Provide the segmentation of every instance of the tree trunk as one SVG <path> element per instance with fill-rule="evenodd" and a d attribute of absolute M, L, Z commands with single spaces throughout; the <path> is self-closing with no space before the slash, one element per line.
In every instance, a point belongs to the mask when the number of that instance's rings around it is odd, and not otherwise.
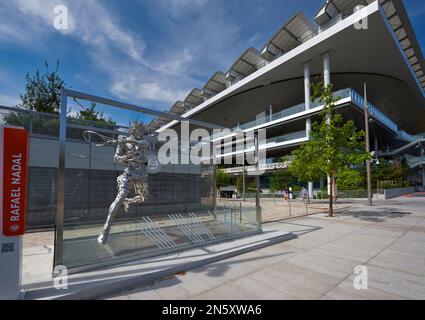
<path fill-rule="evenodd" d="M 329 204 L 329 217 L 334 217 L 333 205 L 334 191 L 333 193 L 334 188 L 333 183 L 333 176 L 330 176 L 330 187 Z"/>

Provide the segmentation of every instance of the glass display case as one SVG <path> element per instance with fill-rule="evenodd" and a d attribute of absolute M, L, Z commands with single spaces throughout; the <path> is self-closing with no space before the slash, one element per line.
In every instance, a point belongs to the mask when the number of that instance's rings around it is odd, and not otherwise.
<path fill-rule="evenodd" d="M 54 266 L 64 265 L 72 272 L 158 255 L 166 254 L 261 232 L 261 225 L 257 208 L 230 204 L 219 206 L 216 201 L 217 193 L 215 179 L 217 165 L 204 159 L 201 163 L 160 163 L 158 155 L 165 142 L 160 140 L 158 132 L 144 127 L 143 134 L 134 138 L 131 127 L 77 122 L 61 115 L 58 163 L 56 230 Z M 75 98 L 104 105 L 109 108 L 124 109 L 130 112 L 157 115 L 158 112 L 74 92 L 64 91 L 62 110 L 66 110 L 68 98 Z M 128 160 L 133 151 L 139 147 L 143 149 L 143 156 L 138 160 L 142 167 L 133 168 L 134 162 Z M 179 159 L 191 157 L 191 150 L 178 145 Z M 113 210 L 109 225 L 104 221 Z M 201 123 L 189 124 L 199 129 Z M 206 124 L 206 131 L 215 126 Z M 184 139 L 178 135 L 178 140 Z"/>

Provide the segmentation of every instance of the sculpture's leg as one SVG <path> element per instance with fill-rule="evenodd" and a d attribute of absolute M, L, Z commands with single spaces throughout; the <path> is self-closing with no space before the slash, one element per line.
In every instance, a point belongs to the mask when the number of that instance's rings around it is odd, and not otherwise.
<path fill-rule="evenodd" d="M 145 202 L 145 200 L 144 196 L 136 196 L 132 198 L 128 198 L 125 200 L 125 204 L 127 208 L 127 210 L 132 205 L 143 203 Z"/>
<path fill-rule="evenodd" d="M 126 198 L 130 193 L 130 188 L 129 186 L 130 182 L 128 181 L 126 173 L 117 178 L 119 190 L 118 194 L 115 200 L 111 205 L 109 209 L 107 219 L 101 233 L 97 239 L 98 243 L 104 245 L 107 243 L 109 234 L 111 228 L 112 222 L 119 210 Z"/>
<path fill-rule="evenodd" d="M 145 202 L 145 195 L 147 194 L 148 190 L 148 186 L 146 181 L 141 179 L 140 180 L 135 182 L 133 185 L 134 189 L 135 197 L 131 198 L 126 198 L 123 204 L 126 211 L 129 209 L 130 205 L 140 204 Z"/>

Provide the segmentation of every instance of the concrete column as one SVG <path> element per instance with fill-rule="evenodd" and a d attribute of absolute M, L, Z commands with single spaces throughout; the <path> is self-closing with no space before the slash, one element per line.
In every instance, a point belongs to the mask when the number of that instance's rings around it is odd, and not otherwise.
<path fill-rule="evenodd" d="M 305 63 L 304 66 L 304 80 L 305 102 L 305 109 L 306 111 L 310 109 L 310 99 L 311 95 L 310 88 L 310 72 L 309 63 Z M 306 135 L 309 139 L 312 127 L 311 122 L 311 118 L 307 118 L 306 121 Z M 308 182 L 308 190 L 309 198 L 312 199 L 313 197 L 313 182 Z"/>
<path fill-rule="evenodd" d="M 243 151 L 244 152 L 243 167 L 243 200 L 245 203 L 246 199 L 246 176 L 245 159 L 245 147 Z"/>
<path fill-rule="evenodd" d="M 324 82 L 325 86 L 327 86 L 331 84 L 330 75 L 330 56 L 329 52 L 327 52 L 323 54 L 323 66 Z"/>
<path fill-rule="evenodd" d="M 424 191 L 425 193 L 425 166 L 422 166 L 422 191 Z"/>
<path fill-rule="evenodd" d="M 327 52 L 323 54 L 323 67 L 324 81 L 324 85 L 327 86 L 331 84 L 330 69 L 330 56 L 329 52 Z M 330 188 L 330 177 L 328 177 L 328 194 L 330 194 L 331 193 Z M 333 192 L 334 197 L 336 194 L 336 185 L 334 180 L 333 182 L 334 189 Z M 330 121 L 330 119 L 327 120 Z"/>
<path fill-rule="evenodd" d="M 305 64 L 304 65 L 304 82 L 305 102 L 305 109 L 306 111 L 310 109 L 310 99 L 311 95 L 310 88 L 310 71 L 309 64 L 307 63 Z M 311 127 L 311 118 L 306 119 L 306 129 L 307 137 L 310 137 Z"/>
<path fill-rule="evenodd" d="M 261 231 L 262 229 L 262 212 L 260 194 L 260 187 L 259 160 L 260 162 L 259 153 L 259 142 L 258 131 L 255 131 L 254 135 L 255 143 L 256 168 L 255 180 L 256 192 L 256 214 L 258 226 L 258 230 Z"/>
<path fill-rule="evenodd" d="M 305 63 L 304 66 L 304 83 L 305 101 L 305 110 L 309 110 L 310 108 L 310 95 L 311 97 L 310 88 L 310 72 L 309 63 Z"/>
<path fill-rule="evenodd" d="M 273 107 L 271 104 L 269 107 L 269 120 L 272 121 L 273 119 Z"/>
<path fill-rule="evenodd" d="M 213 165 L 212 176 L 212 187 L 213 201 L 213 205 L 214 211 L 217 207 L 217 183 L 216 179 L 217 167 L 216 165 Z"/>
<path fill-rule="evenodd" d="M 422 191 L 424 191 L 425 193 L 425 166 L 421 166 L 422 176 Z M 423 159 L 425 155 L 425 149 L 423 148 L 422 147 L 421 154 L 421 158 Z"/>
<path fill-rule="evenodd" d="M 376 131 L 375 133 L 374 140 L 374 144 L 375 158 L 378 159 L 378 147 L 379 149 L 378 142 L 378 138 L 376 134 Z"/>
<path fill-rule="evenodd" d="M 312 127 L 311 118 L 307 118 L 306 121 L 306 135 L 308 139 L 310 139 L 310 135 L 312 130 Z"/>

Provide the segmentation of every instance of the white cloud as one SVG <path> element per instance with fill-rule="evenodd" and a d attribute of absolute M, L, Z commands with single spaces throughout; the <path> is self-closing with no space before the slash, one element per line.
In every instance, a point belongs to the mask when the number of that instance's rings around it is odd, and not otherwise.
<path fill-rule="evenodd" d="M 116 80 L 111 89 L 113 93 L 123 99 L 127 99 L 131 97 L 141 100 L 148 99 L 146 100 L 158 101 L 158 100 L 170 103 L 170 104 L 179 99 L 183 99 L 188 92 L 179 90 L 174 90 L 171 88 L 163 87 L 157 82 L 142 82 L 138 79 L 131 76 L 129 77 L 125 77 L 121 80 Z"/>
<path fill-rule="evenodd" d="M 55 7 L 65 5 L 65 7 L 69 7 L 66 1 L 60 0 L 15 0 L 15 3 L 19 11 L 23 13 L 28 16 L 36 16 L 43 20 L 44 22 L 52 28 L 54 28 L 54 20 L 56 16 L 54 11 Z M 68 29 L 57 30 L 65 34 L 70 33 L 74 30 L 75 26 L 75 22 L 74 17 L 68 9 L 67 23 L 68 21 Z"/>
<path fill-rule="evenodd" d="M 45 46 L 49 37 L 58 31 L 53 28 L 53 9 L 58 3 L 68 7 L 70 29 L 63 35 L 81 43 L 83 50 L 89 53 L 93 64 L 99 71 L 97 77 L 102 76 L 102 84 L 106 80 L 109 91 L 117 97 L 135 102 L 142 102 L 146 100 L 164 102 L 171 104 L 178 99 L 182 99 L 193 87 L 202 87 L 203 83 L 200 79 L 206 79 L 216 71 L 218 65 L 223 69 L 229 66 L 232 61 L 240 53 L 237 45 L 240 27 L 220 10 L 225 10 L 216 5 L 215 12 L 209 12 L 212 2 L 208 0 L 154 0 L 148 14 L 153 14 L 155 19 L 162 28 L 161 40 L 147 50 L 147 44 L 137 30 L 137 34 L 124 26 L 125 23 L 100 0 L 18 0 L 8 2 L 5 11 L 14 13 L 3 20 L 0 18 L 0 40 L 8 39 L 24 46 Z M 74 79 L 83 79 L 85 75 L 79 74 Z M 0 17 L 4 15 L 0 7 Z M 44 50 L 52 50 L 46 46 Z"/>
<path fill-rule="evenodd" d="M 183 11 L 190 12 L 195 8 L 196 9 L 200 9 L 198 8 L 203 7 L 211 0 L 156 0 L 157 4 L 161 5 L 163 8 L 167 9 L 170 13 L 175 14 L 177 15 L 182 13 Z"/>
<path fill-rule="evenodd" d="M 18 32 L 17 30 L 10 26 L 5 24 L 0 24 L 0 39 L 3 40 L 7 41 L 23 43 L 27 41 L 27 37 L 22 33 Z"/>
<path fill-rule="evenodd" d="M 115 22 L 111 14 L 101 5 L 99 1 L 67 0 L 16 0 L 7 3 L 5 7 L 0 12 L 0 37 L 19 43 L 24 46 L 33 46 L 38 43 L 42 45 L 44 40 L 50 36 L 54 32 L 61 32 L 78 40 L 93 48 L 100 50 L 105 50 L 111 46 L 135 60 L 141 62 L 144 48 L 144 44 L 137 36 L 121 28 Z M 63 5 L 68 8 L 68 30 L 56 30 L 54 27 L 54 18 L 55 20 L 54 8 L 59 5 Z"/>
<path fill-rule="evenodd" d="M 0 105 L 7 106 L 14 106 L 18 104 L 19 102 L 19 97 L 15 96 L 12 96 L 0 94 Z"/>
<path fill-rule="evenodd" d="M 73 2 L 70 10 L 79 17 L 78 22 L 75 26 L 73 34 L 76 38 L 82 39 L 85 43 L 98 52 L 104 50 L 114 49 L 128 56 L 137 62 L 148 65 L 143 58 L 143 52 L 145 48 L 145 44 L 137 35 L 125 30 L 118 25 L 110 13 L 97 1 L 85 1 L 79 0 Z"/>
<path fill-rule="evenodd" d="M 176 75 L 185 76 L 184 72 L 186 72 L 188 68 L 188 64 L 193 60 L 193 56 L 190 53 L 188 49 L 184 49 L 182 53 L 175 56 L 170 60 L 167 61 L 163 63 L 160 63 L 157 69 L 158 70 L 162 72 L 163 72 Z"/>

